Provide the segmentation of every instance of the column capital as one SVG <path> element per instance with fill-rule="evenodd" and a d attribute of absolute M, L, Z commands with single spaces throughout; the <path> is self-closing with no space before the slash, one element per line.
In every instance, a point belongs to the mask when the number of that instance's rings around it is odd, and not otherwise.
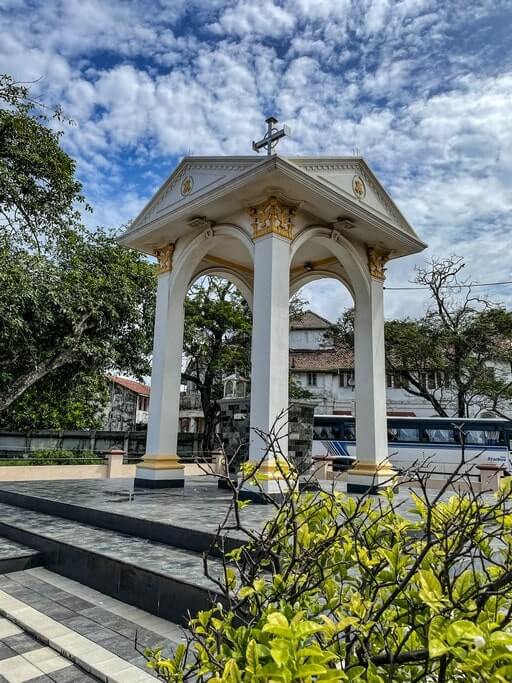
<path fill-rule="evenodd" d="M 253 237 L 255 239 L 268 234 L 276 234 L 291 240 L 293 229 L 293 219 L 297 211 L 297 207 L 283 204 L 276 196 L 272 195 L 261 203 L 253 207 L 249 207 L 248 212 L 252 219 Z"/>
<path fill-rule="evenodd" d="M 175 243 L 168 243 L 167 245 L 154 249 L 153 252 L 158 261 L 158 274 L 164 274 L 172 271 L 173 261 L 173 255 L 175 248 Z"/>
<path fill-rule="evenodd" d="M 389 259 L 391 254 L 391 252 L 382 251 L 373 246 L 367 246 L 368 266 L 370 275 L 374 278 L 384 281 L 386 276 L 386 270 L 385 266 Z"/>

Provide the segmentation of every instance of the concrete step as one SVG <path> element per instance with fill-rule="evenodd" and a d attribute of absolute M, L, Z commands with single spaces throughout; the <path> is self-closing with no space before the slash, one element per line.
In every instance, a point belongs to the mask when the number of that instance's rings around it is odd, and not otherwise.
<path fill-rule="evenodd" d="M 6 619 L 0 619 L 0 648 L 14 649 L 13 655 L 31 650 L 28 654 L 29 663 L 22 662 L 26 668 L 43 661 L 52 680 L 73 683 L 91 680 L 83 671 L 100 681 L 136 681 L 141 682 L 155 680 L 141 652 L 145 647 L 161 647 L 164 652 L 170 652 L 185 636 L 183 629 L 165 620 L 114 599 L 95 590 L 41 568 L 7 574 L 0 577 L 0 614 L 9 619 L 9 623 L 2 623 Z M 17 661 L 13 659 L 3 666 L 9 673 Z M 0 649 L 0 657 L 4 655 Z"/>
<path fill-rule="evenodd" d="M 207 551 L 216 552 L 212 547 L 218 525 L 223 521 L 230 498 L 229 492 L 217 490 L 216 481 L 192 476 L 185 489 L 145 490 L 133 489 L 128 480 L 94 481 L 0 482 L 0 502 L 98 527 L 131 535 L 199 553 Z M 244 538 L 233 533 L 224 540 L 224 549 L 228 551 L 242 544 Z M 265 521 L 264 509 L 257 514 Z M 255 516 L 255 510 L 250 513 Z"/>
<path fill-rule="evenodd" d="M 42 560 L 46 568 L 122 601 L 179 624 L 186 623 L 189 614 L 209 607 L 211 598 L 220 600 L 215 584 L 204 576 L 203 559 L 199 553 L 172 547 L 161 543 L 31 510 L 0 503 L 0 533 L 9 540 L 29 546 L 42 554 Z M 211 571 L 220 576 L 222 571 L 220 560 L 210 560 Z"/>
<path fill-rule="evenodd" d="M 42 564 L 42 557 L 41 553 L 34 549 L 15 542 L 4 537 L 0 537 L 0 574 L 3 574 L 39 566 Z"/>

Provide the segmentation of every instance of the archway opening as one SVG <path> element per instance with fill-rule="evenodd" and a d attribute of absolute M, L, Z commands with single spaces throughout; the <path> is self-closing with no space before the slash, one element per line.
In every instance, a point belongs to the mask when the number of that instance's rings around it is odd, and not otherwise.
<path fill-rule="evenodd" d="M 250 377 L 250 366 L 252 319 L 250 301 L 252 293 L 237 276 L 214 268 L 208 271 L 202 270 L 197 273 L 190 284 L 185 301 L 185 315 L 180 400 L 178 450 L 180 457 L 196 459 L 219 448 L 218 432 L 221 415 L 221 403 L 227 386 L 236 395 L 241 393 L 242 380 Z"/>
<path fill-rule="evenodd" d="M 335 274 L 310 272 L 304 274 L 301 280 L 296 282 L 296 297 L 300 303 L 298 315 L 290 321 L 290 397 L 310 399 L 316 401 L 315 414 L 355 415 L 353 321 L 354 300 L 346 285 Z"/>

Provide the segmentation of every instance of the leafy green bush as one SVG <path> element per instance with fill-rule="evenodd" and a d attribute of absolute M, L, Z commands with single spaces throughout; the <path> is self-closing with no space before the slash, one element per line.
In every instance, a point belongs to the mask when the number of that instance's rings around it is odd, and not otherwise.
<path fill-rule="evenodd" d="M 38 465 L 80 465 L 101 464 L 104 462 L 102 458 L 95 456 L 90 456 L 86 451 L 82 456 L 82 452 L 75 452 L 70 450 L 58 449 L 42 449 L 32 451 L 24 458 L 8 458 L 0 460 L 0 465 L 15 466 Z"/>
<path fill-rule="evenodd" d="M 389 488 L 383 496 L 362 496 L 356 499 L 335 491 L 297 494 L 292 473 L 288 479 L 289 488 L 273 517 L 259 533 L 244 525 L 238 486 L 234 491 L 232 517 L 219 534 L 218 543 L 221 547 L 223 535 L 234 529 L 246 532 L 247 543 L 226 555 L 222 580 L 206 572 L 217 583 L 219 594 L 209 611 L 201 612 L 190 621 L 188 641 L 167 658 L 158 650 L 146 651 L 149 663 L 163 681 L 280 682 L 352 681 L 372 683 L 428 681 L 490 681 L 501 683 L 512 680 L 512 477 L 504 480 L 498 494 L 485 495 L 469 490 L 453 493 L 468 481 L 457 471 L 438 492 L 429 492 L 427 476 L 413 471 L 408 475 L 416 490 L 405 503 Z"/>

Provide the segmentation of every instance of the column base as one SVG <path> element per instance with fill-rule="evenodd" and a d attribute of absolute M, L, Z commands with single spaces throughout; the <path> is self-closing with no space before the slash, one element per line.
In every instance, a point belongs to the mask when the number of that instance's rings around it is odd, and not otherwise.
<path fill-rule="evenodd" d="M 357 461 L 353 468 L 348 471 L 347 488 L 347 493 L 378 494 L 391 486 L 396 493 L 398 490 L 398 485 L 397 474 L 388 461 L 377 464 L 373 462 Z"/>
<path fill-rule="evenodd" d="M 184 487 L 184 465 L 181 464 L 177 456 L 165 456 L 145 455 L 143 461 L 137 465 L 134 486 L 140 488 L 148 488 L 152 489 L 163 488 L 180 488 Z"/>
<path fill-rule="evenodd" d="M 249 482 L 245 483 L 239 494 L 239 500 L 247 500 L 261 504 L 268 504 L 270 499 L 280 502 L 289 491 L 290 486 L 282 475 L 281 471 L 274 461 L 266 462 L 261 463 L 257 471 L 259 475 L 264 477 L 256 483 Z M 281 466 L 283 472 L 287 473 L 289 470 L 287 463 L 282 463 Z"/>
<path fill-rule="evenodd" d="M 271 500 L 279 503 L 284 499 L 284 495 L 281 491 L 271 492 L 263 492 L 257 489 L 248 489 L 244 488 L 239 493 L 239 500 L 244 501 L 249 501 L 253 503 L 263 505 L 270 504 Z"/>

